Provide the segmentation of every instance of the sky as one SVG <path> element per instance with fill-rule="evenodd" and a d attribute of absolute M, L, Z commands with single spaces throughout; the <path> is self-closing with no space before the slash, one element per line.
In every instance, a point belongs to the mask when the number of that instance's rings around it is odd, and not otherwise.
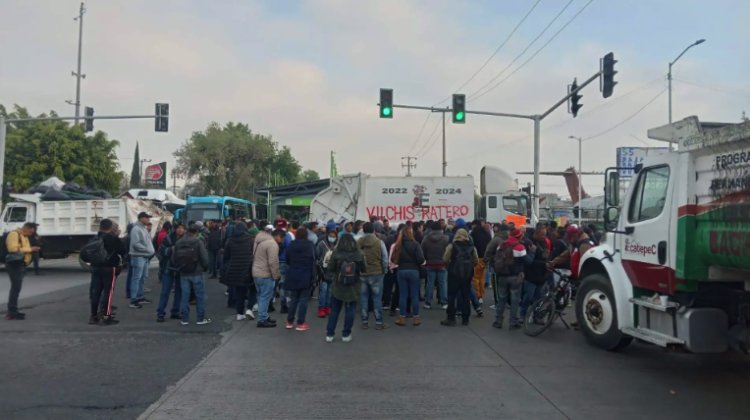
<path fill-rule="evenodd" d="M 393 88 L 395 104 L 449 107 L 451 93 L 467 94 L 467 110 L 540 115 L 562 98 L 575 76 L 581 82 L 599 71 L 599 59 L 611 50 L 618 61 L 614 95 L 603 100 L 596 81 L 582 91 L 584 106 L 575 119 L 562 106 L 541 122 L 541 170 L 558 171 L 578 164 L 578 144 L 568 136 L 583 137 L 583 171 L 601 171 L 614 164 L 617 146 L 659 147 L 665 144 L 647 139 L 646 129 L 668 123 L 667 64 L 695 40 L 705 38 L 706 42 L 691 49 L 673 67 L 673 119 L 696 115 L 703 121 L 739 122 L 744 109 L 750 113 L 750 82 L 745 72 L 749 66 L 750 2 L 723 0 L 489 0 L 485 1 L 403 0 L 360 1 L 352 0 L 214 0 L 89 0 L 84 15 L 82 105 L 95 107 L 96 115 L 151 114 L 157 101 L 170 103 L 170 132 L 155 134 L 153 120 L 96 120 L 95 126 L 121 142 L 118 154 L 122 168 L 129 174 L 136 140 L 143 158 L 174 163 L 173 152 L 195 132 L 204 130 L 210 122 L 238 121 L 288 147 L 303 166 L 328 177 L 330 151 L 335 151 L 339 172 L 391 176 L 403 175 L 401 156 L 418 156 L 415 176 L 441 175 L 441 114 L 396 108 L 392 119 L 378 119 L 379 88 Z M 36 114 L 54 110 L 61 115 L 73 115 L 73 107 L 64 102 L 75 98 L 75 78 L 70 75 L 76 64 L 79 0 L 2 0 L 0 27 L 0 104 L 20 104 Z M 533 125 L 532 121 L 468 114 L 464 125 L 446 123 L 448 175 L 473 175 L 478 186 L 480 168 L 485 165 L 499 166 L 512 174 L 533 169 Z M 568 195 L 561 177 L 541 177 L 540 192 Z M 603 186 L 603 176 L 585 176 L 584 187 L 596 195 Z M 521 184 L 532 181 L 531 176 L 517 175 Z"/>

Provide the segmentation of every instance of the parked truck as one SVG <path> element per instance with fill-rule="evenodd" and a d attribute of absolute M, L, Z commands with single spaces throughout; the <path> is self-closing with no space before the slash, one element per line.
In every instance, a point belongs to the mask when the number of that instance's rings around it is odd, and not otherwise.
<path fill-rule="evenodd" d="M 491 166 L 486 166 L 481 168 L 480 177 L 480 190 L 481 198 L 478 216 L 491 223 L 498 223 L 504 220 L 517 221 L 523 221 L 524 226 L 531 223 L 531 208 L 528 194 L 519 190 L 517 181 L 510 176 L 507 172 L 499 168 Z"/>
<path fill-rule="evenodd" d="M 576 316 L 587 341 L 596 346 L 609 350 L 621 349 L 635 338 L 661 346 L 681 346 L 694 353 L 723 352 L 730 347 L 748 352 L 750 345 L 750 121 L 738 124 L 701 123 L 697 117 L 690 117 L 675 123 L 649 130 L 649 138 L 678 144 L 678 150 L 647 157 L 636 169 L 636 173 L 624 196 L 620 198 L 618 167 L 607 170 L 605 223 L 608 232 L 604 243 L 588 251 L 582 258 L 579 273 L 582 280 L 577 293 Z"/>
<path fill-rule="evenodd" d="M 136 222 L 137 214 L 144 211 L 152 215 L 153 228 L 151 233 L 154 237 L 164 221 L 172 220 L 171 214 L 148 201 L 128 198 L 88 200 L 43 201 L 39 194 L 10 194 L 13 201 L 7 204 L 0 217 L 0 235 L 13 230 L 28 222 L 39 224 L 37 232 L 43 239 L 42 253 L 45 259 L 65 258 L 69 255 L 78 252 L 98 231 L 99 222 L 107 217 L 119 225 L 124 236 L 127 224 Z"/>
<path fill-rule="evenodd" d="M 375 177 L 360 173 L 332 178 L 330 187 L 320 192 L 312 201 L 310 208 L 311 220 L 326 222 L 330 220 L 337 222 L 360 220 L 369 220 L 374 216 L 387 219 L 393 223 L 412 221 L 464 218 L 468 221 L 474 218 L 474 182 L 472 177 Z"/>

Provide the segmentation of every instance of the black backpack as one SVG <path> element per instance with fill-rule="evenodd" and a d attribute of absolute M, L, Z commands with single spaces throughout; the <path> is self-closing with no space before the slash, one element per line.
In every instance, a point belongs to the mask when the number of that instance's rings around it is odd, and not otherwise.
<path fill-rule="evenodd" d="M 94 236 L 91 240 L 87 242 L 81 250 L 79 256 L 82 261 L 93 266 L 101 266 L 107 263 L 109 257 L 105 248 L 103 237 L 99 236 Z"/>
<path fill-rule="evenodd" d="M 464 280 L 473 277 L 474 267 L 473 257 L 474 247 L 470 245 L 462 246 L 458 246 L 454 244 L 453 251 L 453 256 L 451 264 L 451 275 L 458 280 Z"/>
<path fill-rule="evenodd" d="M 179 245 L 175 248 L 172 259 L 175 269 L 183 274 L 193 274 L 197 270 L 198 262 L 198 252 L 195 247 L 188 245 Z"/>
<path fill-rule="evenodd" d="M 510 275 L 511 271 L 514 261 L 513 248 L 515 244 L 512 244 L 507 241 L 505 241 L 498 247 L 495 255 L 493 268 L 496 274 L 503 275 Z"/>
<path fill-rule="evenodd" d="M 355 284 L 359 281 L 360 273 L 359 267 L 356 262 L 352 261 L 345 261 L 341 263 L 339 271 L 339 279 L 341 283 L 345 286 L 351 286 Z"/>

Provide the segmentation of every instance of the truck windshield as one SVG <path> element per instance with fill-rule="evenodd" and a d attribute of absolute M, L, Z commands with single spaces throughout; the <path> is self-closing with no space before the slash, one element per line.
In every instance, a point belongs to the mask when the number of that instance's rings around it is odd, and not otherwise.
<path fill-rule="evenodd" d="M 503 198 L 503 208 L 507 211 L 519 215 L 527 216 L 527 200 L 525 196 L 507 196 Z"/>

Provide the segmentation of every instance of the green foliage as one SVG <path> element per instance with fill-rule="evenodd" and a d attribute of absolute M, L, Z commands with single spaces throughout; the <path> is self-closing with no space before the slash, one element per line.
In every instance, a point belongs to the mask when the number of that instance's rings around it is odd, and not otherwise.
<path fill-rule="evenodd" d="M 317 171 L 311 170 L 307 170 L 303 172 L 302 172 L 300 176 L 300 182 L 310 182 L 320 180 L 320 176 Z"/>
<path fill-rule="evenodd" d="M 141 183 L 140 162 L 139 149 L 139 145 L 137 141 L 134 155 L 134 159 L 130 177 L 130 188 L 139 188 Z"/>
<path fill-rule="evenodd" d="M 229 122 L 223 127 L 213 121 L 203 132 L 195 132 L 174 154 L 177 160 L 177 172 L 194 180 L 190 184 L 191 193 L 200 195 L 211 194 L 249 197 L 253 187 L 261 187 L 269 184 L 278 185 L 300 181 L 301 167 L 288 147 L 281 147 L 269 136 L 253 133 L 246 124 Z"/>
<path fill-rule="evenodd" d="M 44 121 L 42 122 L 26 122 L 9 124 L 7 129 L 4 179 L 6 183 L 10 182 L 13 191 L 23 191 L 43 181 L 52 176 L 56 176 L 66 182 L 74 182 L 84 186 L 116 193 L 122 176 L 118 169 L 116 151 L 119 141 L 109 140 L 106 133 L 99 131 L 87 136 L 83 131 L 82 126 L 75 126 L 63 121 Z M 10 119 L 31 117 L 26 109 L 15 105 L 13 112 L 9 113 L 0 104 L 0 114 Z M 51 111 L 50 116 L 57 115 Z"/>

